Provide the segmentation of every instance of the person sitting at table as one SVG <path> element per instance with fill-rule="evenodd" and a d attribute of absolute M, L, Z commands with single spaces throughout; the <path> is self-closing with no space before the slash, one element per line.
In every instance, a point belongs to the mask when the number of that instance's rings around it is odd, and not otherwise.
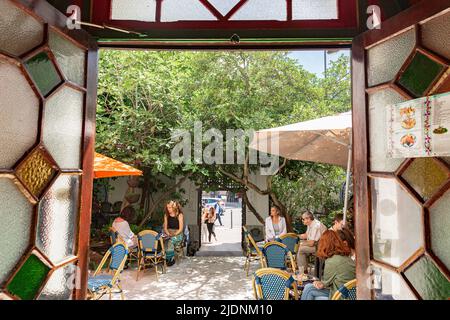
<path fill-rule="evenodd" d="M 124 216 L 119 216 L 113 221 L 112 225 L 112 229 L 116 231 L 121 239 L 123 240 L 130 250 L 131 249 L 137 247 L 138 244 L 137 237 L 132 231 L 129 224 L 123 217 Z"/>
<path fill-rule="evenodd" d="M 182 250 L 182 243 L 184 235 L 184 218 L 183 213 L 181 209 L 181 205 L 175 201 L 169 201 L 164 208 L 164 218 L 163 229 L 165 236 L 165 242 L 167 265 L 170 266 L 175 263 L 175 255 L 180 256 Z"/>
<path fill-rule="evenodd" d="M 281 216 L 281 212 L 280 208 L 276 206 L 272 206 L 271 208 L 269 217 L 266 218 L 265 223 L 265 239 L 267 242 L 276 240 L 280 236 L 287 233 L 286 222 L 285 218 Z"/>
<path fill-rule="evenodd" d="M 298 251 L 297 258 L 297 264 L 300 271 L 307 271 L 307 265 L 308 267 L 307 259 L 307 255 L 315 254 L 316 250 L 316 244 L 319 240 L 322 235 L 327 229 L 324 224 L 314 217 L 313 213 L 307 211 L 302 214 L 302 220 L 303 224 L 307 226 L 306 233 L 299 235 L 300 239 L 306 241 L 301 241 Z"/>
<path fill-rule="evenodd" d="M 328 229 L 336 232 L 340 230 L 344 227 L 343 214 L 336 214 L 336 215 L 333 220 L 333 226 Z"/>
<path fill-rule="evenodd" d="M 351 252 L 351 256 L 352 260 L 355 260 L 355 238 L 352 232 L 349 228 L 345 227 L 342 228 L 342 229 L 338 231 L 338 234 L 345 244 L 350 248 Z"/>
<path fill-rule="evenodd" d="M 302 293 L 301 300 L 329 300 L 340 287 L 346 283 L 356 278 L 356 271 L 355 262 L 350 258 L 351 251 L 349 247 L 342 241 L 337 232 L 326 230 L 320 240 L 318 245 L 317 256 L 320 258 L 325 259 L 325 266 L 322 281 L 315 281 L 312 283 L 306 284 Z"/>

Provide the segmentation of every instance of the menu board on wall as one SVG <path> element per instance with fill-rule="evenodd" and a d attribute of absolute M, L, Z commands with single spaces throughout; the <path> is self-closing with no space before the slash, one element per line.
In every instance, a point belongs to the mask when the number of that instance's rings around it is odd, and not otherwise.
<path fill-rule="evenodd" d="M 388 157 L 393 158 L 435 157 L 438 156 L 450 156 L 450 93 L 449 93 L 413 100 L 388 106 L 386 110 L 387 116 Z"/>

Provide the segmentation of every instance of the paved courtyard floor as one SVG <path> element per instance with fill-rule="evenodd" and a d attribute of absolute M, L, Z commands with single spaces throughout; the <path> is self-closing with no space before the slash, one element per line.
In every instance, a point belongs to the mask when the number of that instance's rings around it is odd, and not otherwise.
<path fill-rule="evenodd" d="M 210 243 L 206 231 L 202 236 L 202 244 L 200 249 L 196 254 L 196 256 L 242 256 L 242 247 L 241 243 L 242 239 L 242 229 L 241 225 L 242 217 L 242 211 L 239 207 L 234 209 L 227 209 L 222 219 L 223 226 L 220 226 L 217 220 L 214 227 L 214 231 L 217 237 L 217 241 L 212 237 Z"/>
<path fill-rule="evenodd" d="M 248 278 L 243 268 L 245 257 L 217 257 L 207 256 L 205 257 L 185 257 L 178 263 L 173 266 L 167 268 L 167 274 L 161 274 L 159 270 L 159 280 L 156 280 L 154 268 L 146 270 L 145 273 L 140 272 L 139 280 L 136 282 L 136 269 L 134 266 L 124 271 L 121 277 L 121 281 L 126 300 L 175 300 L 179 299 L 194 300 L 246 300 L 253 299 L 253 295 L 251 281 L 251 274 Z M 114 294 L 112 298 L 116 300 L 120 299 L 120 294 Z M 109 299 L 106 294 L 102 299 L 106 300 Z M 257 266 L 254 264 L 252 270 L 256 270 Z"/>

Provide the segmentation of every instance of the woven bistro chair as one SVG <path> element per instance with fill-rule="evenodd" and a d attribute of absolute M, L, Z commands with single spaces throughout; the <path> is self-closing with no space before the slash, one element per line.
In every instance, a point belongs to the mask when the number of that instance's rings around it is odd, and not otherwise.
<path fill-rule="evenodd" d="M 109 230 L 109 236 L 111 245 L 113 245 L 118 242 L 124 243 L 127 244 L 125 242 L 116 230 L 112 227 L 110 227 Z M 131 248 L 128 247 L 128 263 L 130 263 L 134 261 L 138 262 L 139 259 L 138 254 L 138 246 Z"/>
<path fill-rule="evenodd" d="M 272 241 L 265 244 L 262 251 L 264 258 L 265 267 L 274 268 L 284 270 L 291 268 L 292 273 L 296 273 L 296 264 L 292 255 L 287 246 L 281 243 L 276 241 Z"/>
<path fill-rule="evenodd" d="M 294 279 L 288 272 L 273 268 L 264 268 L 257 270 L 254 274 L 252 283 L 255 299 L 258 300 L 290 300 L 292 296 L 291 291 L 295 300 L 299 299 L 297 283 Z"/>
<path fill-rule="evenodd" d="M 294 233 L 286 233 L 288 234 L 281 235 L 277 241 L 287 246 L 288 250 L 291 252 L 294 263 L 298 262 L 296 260 L 299 247 L 300 239 L 298 235 Z M 297 269 L 297 265 L 296 264 L 295 269 Z"/>
<path fill-rule="evenodd" d="M 108 233 L 110 241 L 111 246 L 113 246 L 118 241 L 120 236 L 119 235 L 117 231 L 113 228 L 109 228 L 109 232 Z"/>
<path fill-rule="evenodd" d="M 113 293 L 120 293 L 122 301 L 124 298 L 123 291 L 120 285 L 120 275 L 125 265 L 127 258 L 128 250 L 125 244 L 119 242 L 115 244 L 107 251 L 93 275 L 88 278 L 88 299 L 93 300 L 98 300 L 105 294 L 109 293 L 109 298 L 111 301 L 113 289 L 118 289 L 119 291 Z M 106 269 L 106 273 L 102 273 L 102 270 L 107 262 L 110 257 L 110 261 Z"/>
<path fill-rule="evenodd" d="M 244 225 L 242 228 L 244 232 L 244 237 L 246 244 L 246 250 L 245 254 L 246 256 L 246 260 L 244 266 L 244 270 L 246 270 L 246 274 L 248 278 L 250 267 L 250 263 L 254 261 L 259 261 L 261 267 L 264 267 L 263 256 L 262 252 L 260 247 L 258 247 L 255 241 Z"/>
<path fill-rule="evenodd" d="M 355 279 L 346 283 L 337 290 L 332 297 L 331 300 L 356 300 L 357 298 L 356 292 L 357 288 L 356 286 L 357 284 L 357 280 Z"/>
<path fill-rule="evenodd" d="M 158 280 L 158 265 L 162 263 L 162 273 L 166 273 L 166 255 L 163 240 L 157 232 L 152 230 L 146 230 L 138 233 L 138 244 L 139 250 L 138 267 L 136 277 L 136 281 L 138 280 L 141 269 L 145 271 L 146 267 L 151 266 L 155 266 L 156 277 Z"/>

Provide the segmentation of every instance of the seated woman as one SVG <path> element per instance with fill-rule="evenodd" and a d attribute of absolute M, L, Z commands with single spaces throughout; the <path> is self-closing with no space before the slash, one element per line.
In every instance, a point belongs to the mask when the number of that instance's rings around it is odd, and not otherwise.
<path fill-rule="evenodd" d="M 272 206 L 271 209 L 269 217 L 266 218 L 265 225 L 265 233 L 266 237 L 265 240 L 268 241 L 273 241 L 280 236 L 287 233 L 286 222 L 285 218 L 281 216 L 281 212 L 279 208 L 276 206 Z"/>
<path fill-rule="evenodd" d="M 345 227 L 342 228 L 342 229 L 338 231 L 338 234 L 345 244 L 349 247 L 351 251 L 351 255 L 350 255 L 353 260 L 355 260 L 355 238 L 352 232 L 349 228 Z"/>
<path fill-rule="evenodd" d="M 112 228 L 117 232 L 119 236 L 125 243 L 128 247 L 130 249 L 137 247 L 137 237 L 131 230 L 128 222 L 121 216 L 119 216 L 114 220 L 112 224 Z"/>
<path fill-rule="evenodd" d="M 166 255 L 167 261 L 169 266 L 175 264 L 175 256 L 181 256 L 183 248 L 182 249 L 182 244 L 184 233 L 184 220 L 183 213 L 181 210 L 181 205 L 177 202 L 171 201 L 166 204 L 164 209 L 165 213 L 164 216 L 163 231 L 165 235 L 165 241 Z"/>
<path fill-rule="evenodd" d="M 356 278 L 355 262 L 350 257 L 351 251 L 349 247 L 344 243 L 336 232 L 328 230 L 323 233 L 323 234 L 318 244 L 317 256 L 320 258 L 325 259 L 325 267 L 322 281 L 315 281 L 314 283 L 306 285 L 302 293 L 301 300 L 329 300 L 339 288 L 344 284 Z"/>

